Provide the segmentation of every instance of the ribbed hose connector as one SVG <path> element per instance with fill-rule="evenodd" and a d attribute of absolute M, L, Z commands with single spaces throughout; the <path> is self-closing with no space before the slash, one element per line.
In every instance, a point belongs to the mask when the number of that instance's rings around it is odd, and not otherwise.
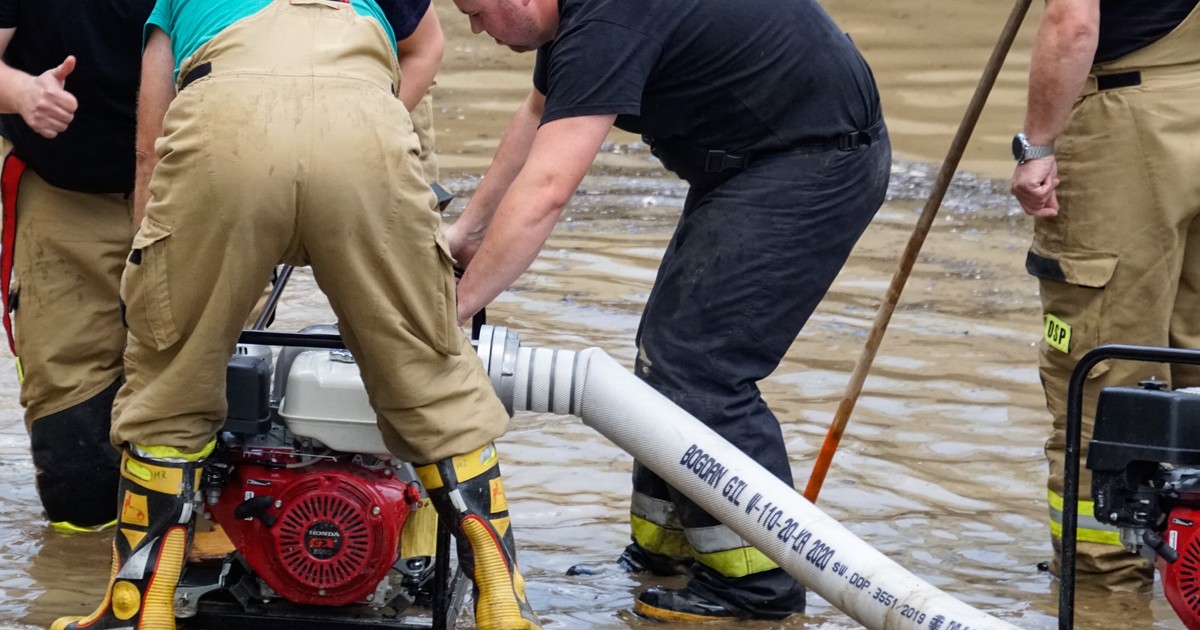
<path fill-rule="evenodd" d="M 526 411 L 579 416 L 576 390 L 581 386 L 577 351 L 525 347 L 521 346 L 518 334 L 505 328 L 486 325 L 481 328 L 477 350 L 494 388 L 510 416 L 516 411 Z"/>

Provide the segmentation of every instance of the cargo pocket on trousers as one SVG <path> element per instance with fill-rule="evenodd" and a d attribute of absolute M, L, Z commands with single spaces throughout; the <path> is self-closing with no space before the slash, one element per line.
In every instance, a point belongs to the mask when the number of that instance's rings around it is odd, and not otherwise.
<path fill-rule="evenodd" d="M 1080 356 L 1106 340 L 1107 320 L 1111 306 L 1108 293 L 1105 289 L 1113 277 L 1119 258 L 1117 254 L 1098 252 L 1065 252 L 1041 253 L 1031 249 L 1027 255 L 1026 268 L 1029 273 L 1039 278 L 1044 313 L 1042 354 L 1044 365 L 1055 366 L 1068 374 Z M 1093 378 L 1108 370 L 1102 367 L 1092 371 Z"/>
<path fill-rule="evenodd" d="M 464 333 L 458 325 L 457 318 L 457 291 L 453 270 L 454 260 L 440 232 L 435 235 L 435 246 L 439 259 L 439 264 L 436 273 L 440 281 L 435 284 L 430 324 L 428 328 L 430 341 L 434 348 L 447 355 L 456 356 L 461 354 L 461 337 Z"/>
<path fill-rule="evenodd" d="M 131 333 L 142 342 L 158 350 L 162 350 L 176 343 L 181 338 L 172 312 L 166 249 L 172 229 L 147 218 L 132 241 L 132 247 L 122 279 L 121 294 L 125 307 L 126 322 Z"/>

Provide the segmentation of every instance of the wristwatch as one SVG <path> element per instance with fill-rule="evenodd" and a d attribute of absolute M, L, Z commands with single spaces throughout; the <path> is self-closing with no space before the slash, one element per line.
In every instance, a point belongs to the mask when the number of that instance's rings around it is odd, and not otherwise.
<path fill-rule="evenodd" d="M 1013 156 L 1019 165 L 1034 159 L 1049 157 L 1054 154 L 1054 145 L 1033 145 L 1029 143 L 1028 139 L 1024 133 L 1017 133 L 1014 137 L 1012 143 L 1012 150 Z"/>

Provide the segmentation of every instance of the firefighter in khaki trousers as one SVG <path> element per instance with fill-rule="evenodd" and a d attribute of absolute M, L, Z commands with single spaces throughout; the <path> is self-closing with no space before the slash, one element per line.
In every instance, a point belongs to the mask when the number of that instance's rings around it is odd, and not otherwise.
<path fill-rule="evenodd" d="M 4 322 L 9 331 L 8 344 L 15 355 L 39 498 L 51 525 L 64 530 L 99 529 L 116 519 L 111 498 L 117 487 L 119 454 L 109 443 L 111 406 L 123 374 L 122 355 L 126 335 L 120 313 L 119 282 L 130 245 L 134 167 L 135 104 L 141 54 L 140 33 L 154 0 L 0 0 L 0 109 L 3 132 L 8 141 L 0 186 L 5 217 L 0 259 L 0 291 L 5 303 Z"/>
<path fill-rule="evenodd" d="M 111 497 L 117 486 L 119 454 L 109 443 L 111 407 L 123 373 L 122 356 L 126 335 L 120 312 L 119 283 L 130 246 L 134 165 L 135 105 L 141 55 L 141 32 L 155 0 L 0 0 L 0 124 L 3 128 L 0 151 L 5 160 L 0 189 L 6 219 L 0 251 L 0 293 L 6 304 L 10 348 L 15 356 L 39 497 L 48 519 L 57 530 L 70 531 L 98 529 L 113 523 L 116 515 Z M 411 33 L 397 44 L 404 81 L 398 95 L 413 112 L 428 182 L 436 181 L 429 88 L 440 65 L 444 42 L 433 6 L 426 0 L 384 0 L 385 12 L 405 13 L 400 32 Z"/>
<path fill-rule="evenodd" d="M 1200 348 L 1200 150 L 1200 11 L 1195 0 L 1171 0 L 1153 3 L 1123 3 L 1104 0 L 1048 0 L 1032 58 L 1028 105 L 1023 133 L 1014 138 L 1015 170 L 1011 188 L 1026 212 L 1035 217 L 1035 235 L 1025 266 L 1039 280 L 1046 334 L 1040 349 L 1041 377 L 1054 424 L 1046 449 L 1050 470 L 1048 496 L 1056 575 L 1060 551 L 1066 403 L 1069 376 L 1081 356 L 1098 345 L 1116 343 L 1185 348 Z M 1077 568 L 1079 577 L 1115 590 L 1146 590 L 1153 582 L 1151 563 L 1124 550 L 1115 529 L 1094 519 L 1090 476 L 1085 468 L 1081 473 Z M 1083 447 L 1090 438 L 1098 391 L 1110 385 L 1130 385 L 1152 376 L 1162 377 L 1165 366 L 1107 361 L 1093 370 L 1085 392 Z M 1195 366 L 1171 366 L 1168 376 L 1175 387 L 1200 385 Z"/>
<path fill-rule="evenodd" d="M 278 261 L 309 265 L 339 320 L 341 333 L 355 355 L 387 446 L 396 456 L 415 463 L 437 511 L 459 538 L 460 562 L 474 581 L 479 629 L 538 628 L 515 562 L 515 550 L 493 439 L 504 433 L 509 419 L 456 319 L 455 283 L 433 196 L 420 171 L 417 142 L 407 111 L 394 92 L 398 77 L 393 26 L 375 1 L 291 0 L 159 0 L 148 23 L 139 104 L 138 143 L 141 149 L 135 210 L 144 213 L 122 281 L 129 331 L 125 384 L 117 395 L 112 441 L 122 447 L 119 513 L 109 588 L 99 608 L 88 619 L 61 618 L 52 628 L 173 628 L 172 597 L 192 528 L 197 485 L 215 434 L 225 419 L 224 373 L 245 319 L 262 290 L 259 282 Z"/>

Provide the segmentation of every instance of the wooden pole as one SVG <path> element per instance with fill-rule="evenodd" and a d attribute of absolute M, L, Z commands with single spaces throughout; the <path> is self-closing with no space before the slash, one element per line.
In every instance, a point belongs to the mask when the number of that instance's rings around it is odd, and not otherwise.
<path fill-rule="evenodd" d="M 905 284 L 940 206 L 1000 70 L 1033 0 L 1017 0 L 996 44 L 962 120 L 911 237 L 903 253 L 883 303 L 878 312 L 867 341 L 840 403 L 818 456 L 804 493 L 805 498 L 815 503 L 844 431 Z"/>

